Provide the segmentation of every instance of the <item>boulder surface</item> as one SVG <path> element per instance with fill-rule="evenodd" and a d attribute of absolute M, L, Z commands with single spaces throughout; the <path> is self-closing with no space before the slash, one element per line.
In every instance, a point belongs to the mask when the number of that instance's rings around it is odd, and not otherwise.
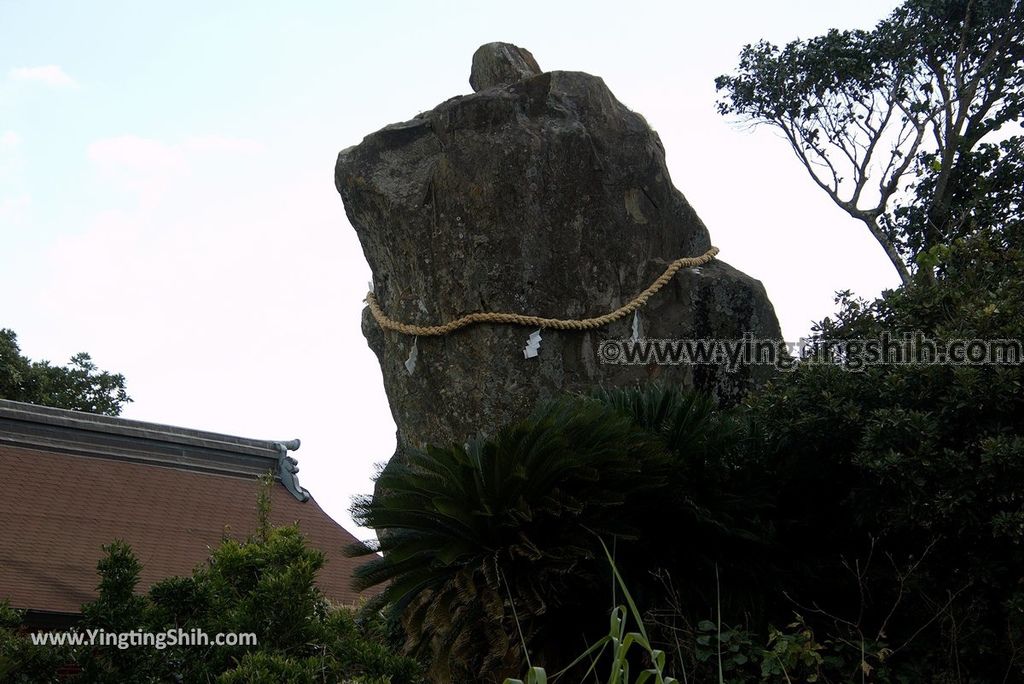
<path fill-rule="evenodd" d="M 621 307 L 652 283 L 675 258 L 703 254 L 711 245 L 708 230 L 669 177 L 662 142 L 643 117 L 620 104 L 601 78 L 577 71 L 542 72 L 530 52 L 503 42 L 482 46 L 473 57 L 472 94 L 455 97 L 407 121 L 388 125 L 338 155 L 334 180 L 372 271 L 374 292 L 385 314 L 400 321 L 423 325 L 439 324 L 476 311 L 513 312 L 562 319 L 594 317 Z M 771 371 L 766 367 L 746 367 L 735 373 L 713 365 L 609 365 L 598 357 L 601 341 L 630 339 L 632 316 L 590 332 L 543 330 L 538 356 L 526 359 L 523 350 L 533 329 L 483 323 L 440 337 L 417 337 L 383 330 L 364 309 L 363 332 L 378 359 L 398 434 L 399 451 L 410 445 L 461 443 L 476 433 L 488 434 L 528 413 L 543 398 L 653 380 L 704 389 L 730 402 Z M 643 337 L 661 339 L 738 339 L 748 332 L 759 338 L 779 338 L 778 320 L 760 282 L 717 260 L 699 268 L 682 270 L 639 311 Z M 415 344 L 413 372 L 406 367 Z"/>

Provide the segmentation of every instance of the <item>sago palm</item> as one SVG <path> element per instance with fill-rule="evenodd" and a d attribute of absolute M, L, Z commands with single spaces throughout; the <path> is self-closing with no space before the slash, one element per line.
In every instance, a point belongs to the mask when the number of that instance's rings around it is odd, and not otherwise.
<path fill-rule="evenodd" d="M 381 542 L 352 550 L 371 559 L 356 573 L 359 588 L 387 583 L 383 599 L 404 619 L 408 649 L 431 655 L 435 680 L 496 681 L 522 670 L 524 642 L 534 663 L 557 668 L 606 627 L 611 580 L 600 542 L 605 539 L 617 552 L 617 561 L 645 599 L 658 591 L 649 571 L 663 568 L 714 581 L 713 567 L 720 553 L 750 544 L 756 533 L 737 524 L 745 507 L 741 492 L 724 493 L 741 431 L 734 421 L 716 410 L 710 400 L 678 390 L 654 389 L 621 391 L 589 397 L 573 397 L 541 406 L 533 415 L 490 438 L 446 448 L 429 447 L 391 465 L 377 480 L 377 495 L 360 500 L 352 507 L 356 521 L 377 531 Z"/>
<path fill-rule="evenodd" d="M 358 501 L 352 509 L 358 523 L 378 530 L 381 543 L 355 551 L 367 554 L 381 551 L 358 571 L 357 582 L 361 588 L 387 582 L 384 598 L 404 617 L 411 649 L 427 649 L 434 655 L 434 667 L 444 669 L 450 664 L 461 678 L 477 673 L 517 673 L 522 662 L 519 628 L 533 651 L 543 660 L 549 649 L 532 649 L 539 642 L 564 644 L 556 650 L 577 651 L 584 641 L 587 622 L 577 606 L 586 603 L 606 574 L 598 537 L 633 537 L 641 530 L 635 511 L 641 498 L 664 485 L 666 451 L 651 434 L 635 425 L 625 414 L 594 401 L 567 400 L 544 405 L 533 416 L 501 431 L 492 439 L 477 439 L 465 446 L 431 448 L 408 455 L 402 464 L 392 465 L 378 478 L 377 496 Z M 604 604 L 594 605 L 596 619 L 603 622 Z"/>

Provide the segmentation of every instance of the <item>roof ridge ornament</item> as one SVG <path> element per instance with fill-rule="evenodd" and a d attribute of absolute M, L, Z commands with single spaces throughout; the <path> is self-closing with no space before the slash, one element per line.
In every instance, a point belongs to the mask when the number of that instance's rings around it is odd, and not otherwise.
<path fill-rule="evenodd" d="M 299 438 L 285 442 L 273 442 L 279 453 L 277 468 L 277 475 L 286 489 L 300 502 L 307 502 L 310 498 L 309 491 L 299 485 L 297 475 L 299 469 L 295 458 L 288 456 L 288 451 L 296 451 L 301 445 Z"/>

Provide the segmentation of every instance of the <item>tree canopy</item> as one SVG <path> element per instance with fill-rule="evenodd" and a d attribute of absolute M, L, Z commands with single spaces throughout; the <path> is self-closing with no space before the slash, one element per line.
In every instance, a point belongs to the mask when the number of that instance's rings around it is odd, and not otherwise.
<path fill-rule="evenodd" d="M 2 328 L 0 332 L 0 398 L 41 405 L 113 416 L 119 415 L 124 405 L 132 400 L 125 390 L 125 379 L 123 375 L 99 370 L 87 352 L 74 355 L 66 366 L 56 366 L 47 361 L 32 361 L 21 353 L 16 334 L 10 329 Z"/>
<path fill-rule="evenodd" d="M 1006 148 L 996 134 L 1004 125 L 1020 121 L 1024 96 L 1024 15 L 1020 0 L 908 0 L 872 30 L 835 30 L 811 39 L 793 41 L 781 48 L 765 40 L 743 47 L 736 74 L 719 76 L 715 84 L 724 95 L 718 105 L 719 111 L 755 125 L 764 123 L 780 130 L 815 183 L 843 210 L 866 225 L 905 283 L 918 266 L 917 256 L 963 235 L 964 214 L 955 210 L 955 199 L 975 183 L 979 154 L 991 164 Z M 918 207 L 912 220 L 906 220 L 909 206 Z M 1009 144 L 1019 150 L 1020 137 Z"/>

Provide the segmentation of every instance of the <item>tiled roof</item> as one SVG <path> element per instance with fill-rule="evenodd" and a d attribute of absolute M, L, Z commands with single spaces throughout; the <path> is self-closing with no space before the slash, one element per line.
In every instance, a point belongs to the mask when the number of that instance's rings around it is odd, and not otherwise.
<path fill-rule="evenodd" d="M 102 554 L 101 546 L 117 538 L 129 542 L 142 564 L 140 591 L 168 576 L 188 575 L 226 535 L 241 540 L 256 530 L 257 475 L 273 468 L 280 460 L 277 444 L 117 419 L 106 418 L 0 401 L 0 600 L 8 599 L 15 608 L 77 614 L 81 604 L 96 597 L 96 565 Z M 361 561 L 344 557 L 341 550 L 355 538 L 330 518 L 312 498 L 302 503 L 278 481 L 271 488 L 271 522 L 277 525 L 297 523 L 311 544 L 325 553 L 327 561 L 318 578 L 322 591 L 335 603 L 353 604 L 359 597 L 348 587 L 352 573 Z"/>

